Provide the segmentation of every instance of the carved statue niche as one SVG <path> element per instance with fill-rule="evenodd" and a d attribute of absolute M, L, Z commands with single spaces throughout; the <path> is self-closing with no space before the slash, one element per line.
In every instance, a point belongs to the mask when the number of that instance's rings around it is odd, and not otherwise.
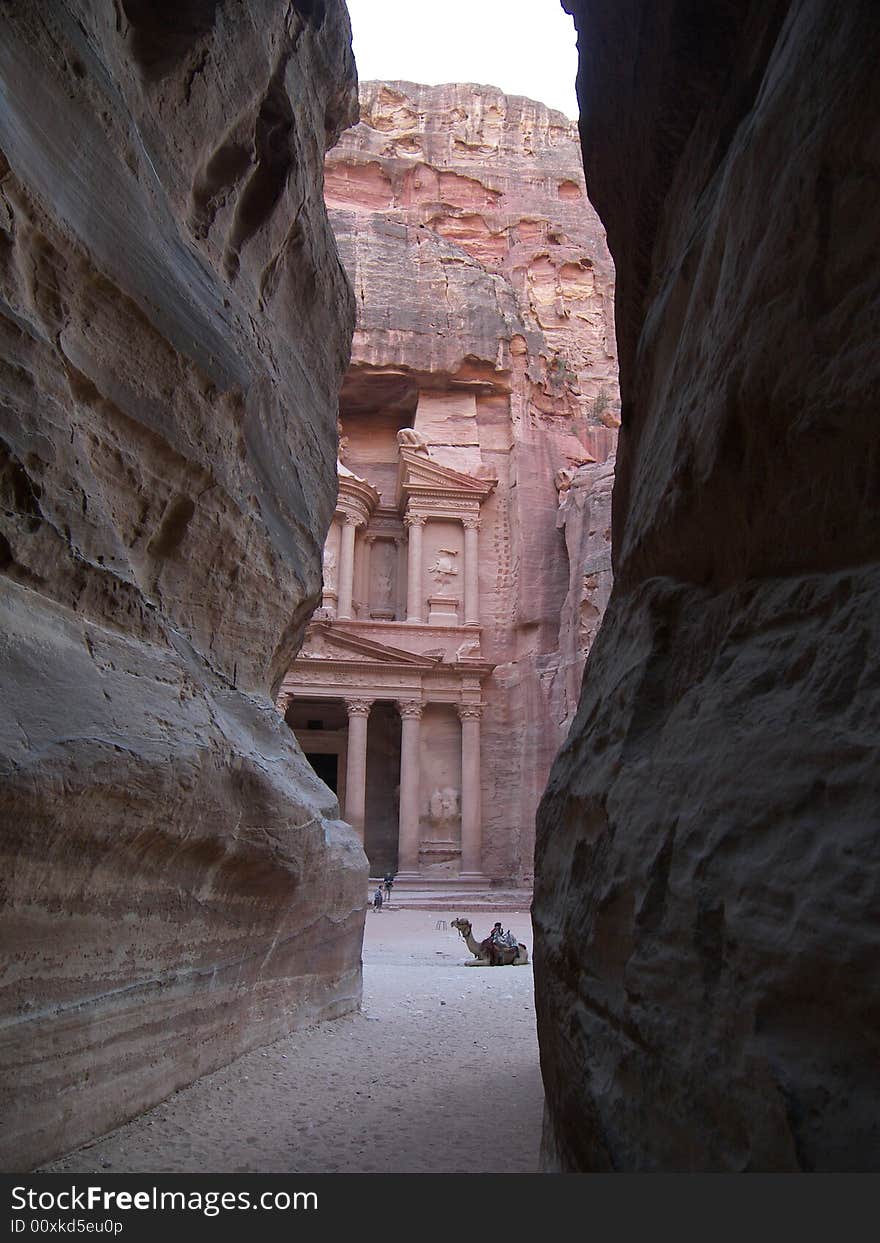
<path fill-rule="evenodd" d="M 396 586 L 397 549 L 394 543 L 388 540 L 377 539 L 373 542 L 370 563 L 370 577 L 369 592 L 371 604 L 370 615 L 375 618 L 389 620 L 394 618 L 395 614 L 394 602 Z"/>
<path fill-rule="evenodd" d="M 347 455 L 349 444 L 349 437 L 344 434 L 343 426 L 340 418 L 337 418 L 337 430 L 338 440 L 337 461 L 344 466 L 347 462 Z"/>
<path fill-rule="evenodd" d="M 335 552 L 331 547 L 325 550 L 323 562 L 323 584 L 326 591 L 336 591 L 337 560 Z"/>
<path fill-rule="evenodd" d="M 376 579 L 376 590 L 377 600 L 379 604 L 386 606 L 390 603 L 392 590 L 392 571 L 391 566 L 386 563 L 379 567 Z"/>
<path fill-rule="evenodd" d="M 428 830 L 420 845 L 420 869 L 425 875 L 452 876 L 457 868 L 460 857 L 460 790 L 450 786 L 435 788 L 428 801 Z"/>
<path fill-rule="evenodd" d="M 340 536 L 338 524 L 335 520 L 328 531 L 323 550 L 322 563 L 322 593 L 321 604 L 316 616 L 329 620 L 334 620 L 338 601 L 338 575 L 340 543 Z"/>

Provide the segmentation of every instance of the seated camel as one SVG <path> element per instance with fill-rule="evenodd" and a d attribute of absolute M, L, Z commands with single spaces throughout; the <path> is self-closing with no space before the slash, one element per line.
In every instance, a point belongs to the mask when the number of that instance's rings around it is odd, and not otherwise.
<path fill-rule="evenodd" d="M 474 939 L 471 921 L 463 917 L 451 920 L 451 926 L 456 928 L 476 960 L 467 962 L 467 966 L 526 965 L 529 961 L 527 947 L 521 942 L 515 947 L 497 945 L 491 935 L 479 943 Z"/>

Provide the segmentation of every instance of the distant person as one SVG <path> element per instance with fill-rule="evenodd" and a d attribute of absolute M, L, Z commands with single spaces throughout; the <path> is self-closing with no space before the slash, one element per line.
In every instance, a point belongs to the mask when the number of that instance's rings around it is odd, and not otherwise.
<path fill-rule="evenodd" d="M 391 892 L 394 881 L 394 874 L 390 871 L 385 874 L 383 883 L 384 887 L 386 900 L 390 901 Z"/>
<path fill-rule="evenodd" d="M 383 903 L 383 895 L 381 886 L 377 886 L 373 900 L 373 906 L 376 911 L 381 911 Z"/>

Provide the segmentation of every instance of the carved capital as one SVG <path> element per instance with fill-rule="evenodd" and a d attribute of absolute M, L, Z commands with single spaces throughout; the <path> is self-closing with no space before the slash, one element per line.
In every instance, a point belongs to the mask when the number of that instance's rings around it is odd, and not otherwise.
<path fill-rule="evenodd" d="M 279 695 L 275 705 L 279 713 L 283 716 L 285 716 L 288 709 L 293 698 L 292 694 L 285 692 Z"/>
<path fill-rule="evenodd" d="M 475 530 L 479 531 L 481 525 L 480 516 L 466 516 L 461 519 L 462 525 L 466 530 Z"/>
<path fill-rule="evenodd" d="M 413 700 L 407 700 L 403 701 L 398 701 L 398 707 L 401 718 L 411 718 L 420 719 L 423 713 L 424 705 L 421 701 Z"/>
<path fill-rule="evenodd" d="M 470 720 L 480 721 L 482 714 L 482 705 L 468 705 L 462 704 L 457 706 L 457 711 L 461 721 Z"/>
<path fill-rule="evenodd" d="M 357 528 L 363 525 L 363 519 L 357 515 L 350 513 L 346 513 L 344 516 L 344 525 L 348 527 L 353 527 Z"/>
<path fill-rule="evenodd" d="M 346 699 L 346 708 L 349 718 L 358 716 L 365 717 L 369 716 L 373 702 L 375 702 L 371 699 Z"/>
<path fill-rule="evenodd" d="M 404 522 L 407 527 L 420 526 L 424 526 L 427 520 L 426 516 L 421 514 L 407 513 L 404 518 Z"/>

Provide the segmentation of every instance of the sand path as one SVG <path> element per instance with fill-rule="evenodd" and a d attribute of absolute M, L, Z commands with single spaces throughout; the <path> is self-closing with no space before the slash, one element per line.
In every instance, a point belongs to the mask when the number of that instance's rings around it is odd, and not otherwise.
<path fill-rule="evenodd" d="M 364 999 L 361 1013 L 295 1033 L 205 1077 L 120 1129 L 44 1168 L 55 1171 L 320 1173 L 325 1172 L 537 1172 L 543 1099 L 535 1025 L 532 967 L 468 968 L 462 964 L 470 956 L 454 929 L 436 925 L 466 911 L 448 913 L 394 908 L 368 913 L 364 949 Z M 496 916 L 532 949 L 531 923 L 528 913 L 482 913 L 472 917 L 477 933 L 485 935 Z"/>

